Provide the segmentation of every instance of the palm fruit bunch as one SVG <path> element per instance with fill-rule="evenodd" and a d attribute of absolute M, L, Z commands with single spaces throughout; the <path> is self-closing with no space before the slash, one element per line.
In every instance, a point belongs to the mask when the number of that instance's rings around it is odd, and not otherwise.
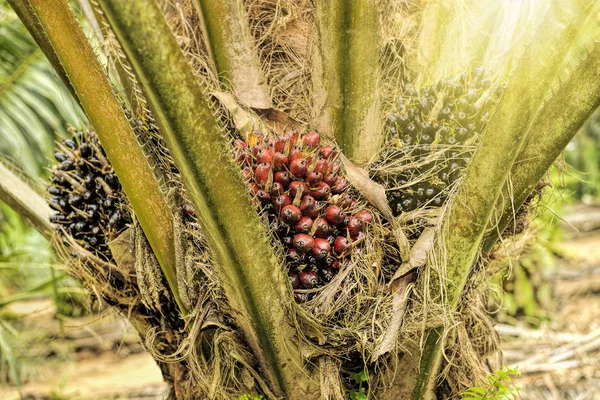
<path fill-rule="evenodd" d="M 70 129 L 73 136 L 58 143 L 54 157 L 57 162 L 51 169 L 51 185 L 47 187 L 50 195 L 49 206 L 57 212 L 50 217 L 50 221 L 59 229 L 64 229 L 81 247 L 108 261 L 111 257 L 107 242 L 115 237 L 131 223 L 131 217 L 126 208 L 126 199 L 122 191 L 119 181 L 110 164 L 95 132 L 87 130 L 77 131 Z"/>
<path fill-rule="evenodd" d="M 460 177 L 462 169 L 468 162 L 479 135 L 485 128 L 492 112 L 492 108 L 502 94 L 503 86 L 494 87 L 489 79 L 485 78 L 485 71 L 483 67 L 475 67 L 469 72 L 464 72 L 460 76 L 440 81 L 436 84 L 417 89 L 412 83 L 404 83 L 403 94 L 398 100 L 393 112 L 389 114 L 386 123 L 387 138 L 389 145 L 380 154 L 378 161 L 373 165 L 374 179 L 386 187 L 388 200 L 393 212 L 396 216 L 423 207 L 439 207 L 444 203 L 450 186 Z M 386 166 L 398 162 L 406 164 L 416 159 L 421 160 L 427 159 L 427 162 L 415 162 L 414 168 L 403 168 L 402 173 L 385 172 Z"/>
<path fill-rule="evenodd" d="M 342 174 L 336 148 L 330 145 L 322 145 L 319 132 L 311 131 L 301 136 L 296 130 L 279 137 L 270 139 L 256 132 L 250 132 L 248 141 L 236 140 L 234 144 L 233 156 L 240 164 L 250 189 L 255 196 L 255 202 L 263 208 L 277 240 L 283 244 L 286 252 L 286 262 L 288 275 L 297 302 L 303 302 L 312 298 L 315 289 L 329 282 L 350 258 L 351 252 L 360 250 L 365 238 L 364 229 L 373 221 L 373 215 L 355 200 L 349 192 L 349 184 Z"/>

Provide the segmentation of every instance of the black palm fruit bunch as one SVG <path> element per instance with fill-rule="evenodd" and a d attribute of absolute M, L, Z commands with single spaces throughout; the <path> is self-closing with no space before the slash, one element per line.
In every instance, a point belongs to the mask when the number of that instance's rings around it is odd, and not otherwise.
<path fill-rule="evenodd" d="M 409 82 L 404 85 L 402 94 L 388 116 L 386 124 L 387 140 L 388 144 L 372 167 L 374 179 L 386 187 L 388 200 L 393 212 L 396 216 L 423 207 L 439 207 L 444 203 L 448 192 L 453 183 L 461 176 L 461 171 L 468 162 L 479 136 L 485 128 L 495 105 L 502 94 L 503 86 L 495 86 L 485 77 L 484 67 L 475 67 L 469 72 L 462 73 L 460 76 L 440 81 L 436 84 L 417 88 Z"/>
<path fill-rule="evenodd" d="M 351 252 L 360 250 L 365 238 L 364 231 L 373 219 L 373 214 L 352 197 L 347 180 L 343 177 L 336 149 L 330 145 L 322 145 L 319 132 L 311 131 L 301 136 L 296 130 L 280 137 L 268 139 L 259 133 L 251 132 L 247 141 L 235 140 L 233 157 L 239 162 L 258 206 L 263 208 L 277 240 L 283 244 L 287 253 L 286 258 L 288 276 L 295 293 L 296 302 L 303 302 L 313 297 L 315 289 L 331 281 L 336 274 L 350 260 Z"/>
<path fill-rule="evenodd" d="M 107 243 L 125 229 L 131 222 L 130 214 L 126 208 L 126 200 L 117 177 L 107 158 L 95 132 L 87 130 L 76 131 L 71 128 L 72 137 L 57 144 L 57 150 L 54 154 L 57 164 L 51 168 L 51 184 L 47 189 L 51 197 L 48 204 L 56 211 L 49 219 L 58 229 L 62 228 L 82 247 L 105 260 L 112 258 Z"/>

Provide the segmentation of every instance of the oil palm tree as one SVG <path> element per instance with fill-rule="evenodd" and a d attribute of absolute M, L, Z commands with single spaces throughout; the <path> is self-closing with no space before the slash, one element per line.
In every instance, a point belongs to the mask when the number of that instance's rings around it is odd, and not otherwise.
<path fill-rule="evenodd" d="M 499 239 L 507 240 L 506 230 L 566 144 L 599 105 L 600 65 L 596 47 L 587 48 L 588 57 L 575 57 L 570 50 L 582 27 L 597 22 L 589 17 L 592 0 L 559 0 L 527 8 L 475 2 L 330 1 L 216 1 L 100 0 L 80 3 L 102 42 L 106 63 L 101 64 L 66 0 L 8 0 L 85 113 L 103 148 L 92 142 L 98 156 L 104 184 L 114 169 L 120 183 L 104 192 L 122 190 L 133 215 L 103 256 L 83 247 L 63 228 L 55 246 L 70 260 L 70 271 L 101 299 L 127 315 L 172 385 L 172 398 L 227 398 L 247 394 L 276 398 L 345 398 L 363 393 L 366 385 L 371 398 L 424 398 L 438 392 L 454 396 L 486 374 L 481 360 L 498 350 L 481 301 L 486 266 Z M 291 161 L 293 151 L 300 151 L 300 162 L 318 162 L 336 151 L 332 187 L 340 196 L 323 195 L 329 221 L 336 221 L 339 203 L 369 213 L 356 238 L 345 218 L 332 255 L 345 262 L 332 281 L 294 302 L 289 257 L 284 257 L 279 217 L 268 208 L 256 207 L 276 182 L 273 169 L 260 174 L 262 145 L 281 149 L 297 182 L 307 173 Z M 444 102 L 454 95 L 451 107 L 469 107 L 477 117 L 486 98 L 494 100 L 476 135 L 463 144 L 470 156 L 448 172 L 459 171 L 443 191 L 448 200 L 432 211 L 430 202 L 420 203 L 418 190 L 400 178 L 408 169 L 437 173 L 455 139 L 470 121 Z M 0 196 L 49 237 L 54 237 L 47 205 L 4 168 Z M 56 157 L 68 171 L 88 134 L 81 132 Z M 412 120 L 403 125 L 404 110 L 420 107 L 416 148 L 411 146 Z M 247 154 L 252 169 L 245 174 L 231 154 Z M 472 81 L 488 95 L 468 101 Z M 296 251 L 307 249 L 308 237 L 293 238 Z M 305 198 L 299 184 L 288 192 L 299 203 Z M 296 220 L 291 208 L 280 216 L 285 224 Z M 473 64 L 486 65 L 490 81 L 484 82 L 481 68 L 469 69 Z M 571 72 L 564 61 L 574 57 L 581 61 Z M 352 188 L 344 193 L 337 180 L 350 180 Z M 296 147 L 297 131 L 307 131 Z M 448 106 L 448 127 L 441 121 Z M 565 69 L 568 77 L 555 84 Z M 75 179 L 68 187 L 84 186 Z M 391 195 L 403 191 L 399 202 Z"/>

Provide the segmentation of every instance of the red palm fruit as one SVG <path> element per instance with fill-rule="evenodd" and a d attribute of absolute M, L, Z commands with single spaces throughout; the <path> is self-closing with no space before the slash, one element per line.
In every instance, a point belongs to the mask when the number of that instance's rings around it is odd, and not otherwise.
<path fill-rule="evenodd" d="M 296 145 L 299 137 L 299 132 L 295 130 L 292 130 L 289 134 L 289 138 L 290 144 L 292 147 Z"/>
<path fill-rule="evenodd" d="M 275 152 L 275 141 L 276 140 L 272 139 L 268 141 L 267 148 L 272 154 Z"/>
<path fill-rule="evenodd" d="M 297 158 L 290 162 L 290 171 L 293 176 L 295 176 L 299 178 L 303 178 L 306 176 L 307 170 L 307 162 L 305 159 L 301 158 Z"/>
<path fill-rule="evenodd" d="M 320 238 L 327 238 L 330 233 L 330 226 L 324 218 L 317 218 L 315 221 L 316 227 L 314 232 L 314 236 Z"/>
<path fill-rule="evenodd" d="M 347 180 L 340 177 L 339 176 L 334 185 L 333 185 L 331 189 L 334 194 L 340 194 L 346 190 L 348 186 L 348 184 Z"/>
<path fill-rule="evenodd" d="M 296 302 L 297 303 L 303 303 L 309 300 L 308 294 L 306 293 L 295 292 L 294 295 L 294 299 Z"/>
<path fill-rule="evenodd" d="M 314 239 L 310 236 L 306 234 L 300 234 L 296 235 L 293 240 L 293 246 L 301 253 L 306 253 L 311 251 L 314 245 Z"/>
<path fill-rule="evenodd" d="M 317 259 L 323 259 L 329 255 L 330 251 L 330 246 L 329 242 L 325 239 L 321 238 L 317 238 L 315 239 L 314 240 L 314 245 L 312 251 L 312 255 Z"/>
<path fill-rule="evenodd" d="M 302 216 L 301 212 L 299 208 L 293 205 L 287 205 L 281 210 L 281 215 L 284 221 L 289 224 L 294 224 L 299 221 Z"/>
<path fill-rule="evenodd" d="M 328 166 L 328 173 L 336 174 L 338 173 L 340 169 L 340 165 L 336 163 L 329 163 Z"/>
<path fill-rule="evenodd" d="M 282 184 L 278 182 L 274 182 L 270 192 L 272 196 L 278 196 L 284 193 L 284 189 Z"/>
<path fill-rule="evenodd" d="M 301 159 L 303 157 L 302 153 L 299 148 L 294 147 L 290 149 L 290 150 L 288 158 L 290 162 L 290 163 L 295 160 L 297 159 Z"/>
<path fill-rule="evenodd" d="M 288 272 L 288 278 L 293 289 L 295 289 L 299 288 L 300 284 L 299 278 L 297 273 L 295 272 Z"/>
<path fill-rule="evenodd" d="M 188 216 L 194 216 L 195 214 L 195 210 L 193 206 L 191 204 L 187 203 L 185 204 L 183 204 L 182 209 L 183 213 Z"/>
<path fill-rule="evenodd" d="M 323 179 L 323 175 L 317 171 L 312 171 L 314 172 L 310 172 L 307 176 L 306 181 L 309 186 L 310 187 L 314 187 L 319 184 L 322 180 Z"/>
<path fill-rule="evenodd" d="M 341 198 L 341 203 L 344 208 L 350 208 L 356 203 L 348 193 L 344 193 Z"/>
<path fill-rule="evenodd" d="M 236 139 L 234 142 L 234 146 L 237 148 L 247 148 L 247 143 L 244 141 L 240 139 Z"/>
<path fill-rule="evenodd" d="M 289 248 L 287 253 L 287 257 L 289 261 L 294 263 L 298 263 L 302 261 L 302 256 L 298 251 L 297 249 L 293 248 Z"/>
<path fill-rule="evenodd" d="M 362 230 L 362 224 L 360 220 L 356 217 L 352 216 L 350 217 L 349 218 L 348 223 L 346 227 L 347 228 L 350 235 L 355 235 Z"/>
<path fill-rule="evenodd" d="M 244 168 L 244 170 L 242 172 L 243 177 L 248 180 L 250 180 L 252 177 L 252 171 L 248 168 Z"/>
<path fill-rule="evenodd" d="M 329 268 L 325 268 L 320 270 L 320 274 L 322 278 L 325 282 L 330 282 L 333 278 L 335 275 L 335 273 L 333 269 Z"/>
<path fill-rule="evenodd" d="M 275 144 L 275 151 L 278 152 L 285 151 L 286 145 L 289 139 L 288 137 L 284 136 L 283 138 L 276 141 Z"/>
<path fill-rule="evenodd" d="M 351 248 L 352 244 L 349 239 L 348 239 L 344 237 L 338 236 L 335 241 L 334 244 L 334 250 L 336 254 L 340 255 L 344 254 L 347 250 Z"/>
<path fill-rule="evenodd" d="M 307 195 L 303 197 L 299 208 L 305 216 L 306 214 L 314 210 L 316 206 L 316 202 L 314 198 L 309 195 Z"/>
<path fill-rule="evenodd" d="M 262 146 L 257 144 L 252 149 L 252 153 L 256 158 L 257 153 L 262 150 L 264 150 L 264 148 Z"/>
<path fill-rule="evenodd" d="M 312 147 L 312 148 L 317 147 L 320 143 L 320 134 L 314 131 L 312 131 L 308 133 L 303 137 L 303 143 L 305 146 Z"/>
<path fill-rule="evenodd" d="M 320 149 L 320 154 L 324 159 L 328 159 L 333 153 L 333 147 L 329 145 L 326 145 Z"/>
<path fill-rule="evenodd" d="M 285 188 L 289 185 L 291 181 L 291 177 L 287 171 L 279 171 L 274 173 L 274 182 L 278 182 L 279 183 Z"/>
<path fill-rule="evenodd" d="M 269 193 L 263 190 L 258 190 L 256 193 L 257 197 L 261 202 L 266 203 L 270 201 L 271 197 Z"/>
<path fill-rule="evenodd" d="M 257 166 L 254 173 L 256 182 L 262 187 L 268 182 L 269 176 L 271 172 L 271 166 L 268 162 L 263 162 Z"/>
<path fill-rule="evenodd" d="M 287 167 L 289 161 L 287 156 L 284 152 L 280 151 L 279 151 L 274 154 L 272 158 L 273 166 L 276 170 L 282 170 L 286 168 L 284 167 Z"/>
<path fill-rule="evenodd" d="M 290 198 L 287 194 L 282 194 L 282 195 L 275 197 L 272 201 L 273 204 L 276 212 L 280 213 L 282 209 L 286 206 L 291 204 L 292 202 Z"/>
<path fill-rule="evenodd" d="M 316 199 L 320 200 L 328 198 L 331 193 L 331 188 L 328 184 L 324 182 L 320 182 L 316 187 L 315 189 L 310 192 L 312 196 Z"/>
<path fill-rule="evenodd" d="M 323 261 L 324 261 L 325 265 L 330 266 L 335 262 L 336 258 L 331 253 L 327 255 Z"/>
<path fill-rule="evenodd" d="M 366 210 L 364 210 L 356 214 L 356 218 L 358 218 L 362 223 L 367 224 L 371 223 L 373 219 L 373 215 L 370 211 Z"/>
<path fill-rule="evenodd" d="M 330 236 L 328 236 L 327 239 L 331 246 L 333 246 L 335 242 L 336 238 L 336 236 L 332 235 Z"/>
<path fill-rule="evenodd" d="M 261 149 L 257 152 L 256 157 L 257 163 L 261 163 L 266 162 L 270 164 L 272 162 L 273 154 L 271 151 L 265 149 Z"/>
<path fill-rule="evenodd" d="M 300 181 L 293 181 L 289 186 L 289 193 L 291 198 L 294 199 L 296 198 L 298 191 L 301 191 L 301 196 L 308 193 L 309 191 L 307 186 L 304 182 Z"/>
<path fill-rule="evenodd" d="M 321 210 L 323 207 L 322 203 L 317 201 L 315 204 L 315 208 L 311 209 L 313 210 L 309 210 L 304 214 L 314 219 L 320 216 Z"/>
<path fill-rule="evenodd" d="M 307 289 L 311 289 L 317 287 L 319 284 L 319 278 L 316 272 L 314 271 L 305 271 L 307 270 L 303 271 L 298 274 L 300 282 L 303 288 Z"/>
<path fill-rule="evenodd" d="M 342 209 L 342 208 L 336 205 L 332 205 L 328 206 L 325 212 L 325 216 L 328 222 L 334 225 L 338 225 L 344 222 L 344 221 L 346 217 L 345 213 Z"/>
<path fill-rule="evenodd" d="M 314 172 L 318 172 L 322 175 L 324 176 L 327 172 L 328 166 L 328 164 L 326 160 L 317 160 L 315 164 L 315 166 L 313 170 Z"/>
<path fill-rule="evenodd" d="M 353 235 L 351 235 L 351 239 L 354 243 L 355 242 L 359 240 L 362 240 L 365 236 L 364 232 L 362 230 Z"/>
<path fill-rule="evenodd" d="M 332 186 L 335 184 L 338 178 L 338 175 L 333 173 L 329 173 L 325 175 L 323 181 L 329 185 Z"/>
<path fill-rule="evenodd" d="M 250 182 L 249 185 L 250 190 L 255 194 L 260 190 L 259 186 L 255 183 L 254 182 Z"/>
<path fill-rule="evenodd" d="M 235 148 L 232 154 L 232 158 L 238 162 L 239 163 L 243 163 L 246 159 L 247 150 L 246 150 L 242 148 Z"/>
<path fill-rule="evenodd" d="M 294 229 L 294 230 L 299 233 L 307 233 L 311 230 L 313 225 L 313 221 L 311 217 L 304 216 L 300 218 L 300 220 L 295 224 Z"/>
<path fill-rule="evenodd" d="M 335 270 L 339 270 L 340 266 L 340 261 L 339 259 L 335 259 L 333 263 L 332 264 L 332 268 L 337 269 Z"/>

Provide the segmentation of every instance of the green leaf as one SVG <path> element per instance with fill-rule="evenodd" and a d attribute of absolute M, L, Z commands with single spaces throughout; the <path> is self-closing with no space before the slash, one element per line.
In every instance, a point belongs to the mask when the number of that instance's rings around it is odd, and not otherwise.
<path fill-rule="evenodd" d="M 365 382 L 368 380 L 368 375 L 366 370 L 362 370 L 354 375 L 353 375 L 352 379 L 358 384 Z"/>
<path fill-rule="evenodd" d="M 349 394 L 350 399 L 353 400 L 367 400 L 367 396 L 365 390 L 365 388 L 360 388 L 360 390 L 356 391 L 351 391 Z"/>

